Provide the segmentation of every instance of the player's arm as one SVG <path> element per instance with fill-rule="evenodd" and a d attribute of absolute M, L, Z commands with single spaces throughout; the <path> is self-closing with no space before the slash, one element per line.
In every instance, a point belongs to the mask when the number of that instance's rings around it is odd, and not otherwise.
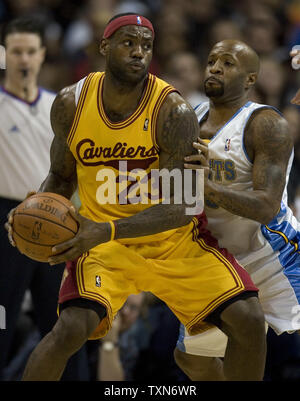
<path fill-rule="evenodd" d="M 67 142 L 67 136 L 71 128 L 76 109 L 75 104 L 75 85 L 63 89 L 56 97 L 52 105 L 50 118 L 52 127 L 54 134 L 54 138 L 51 146 L 50 155 L 51 166 L 47 177 L 40 187 L 39 192 L 54 192 L 70 198 L 76 189 L 76 161 L 69 148 Z"/>
<path fill-rule="evenodd" d="M 265 109 L 255 114 L 253 118 L 249 122 L 244 135 L 244 145 L 249 156 L 253 162 L 253 170 L 252 174 L 253 184 L 253 190 L 249 191 L 243 191 L 235 190 L 206 179 L 205 184 L 205 196 L 212 202 L 234 214 L 260 222 L 262 224 L 268 224 L 276 215 L 280 208 L 282 195 L 286 182 L 286 173 L 288 161 L 293 147 L 293 139 L 288 127 L 286 120 L 273 110 Z M 193 160 L 199 159 L 197 155 Z"/>

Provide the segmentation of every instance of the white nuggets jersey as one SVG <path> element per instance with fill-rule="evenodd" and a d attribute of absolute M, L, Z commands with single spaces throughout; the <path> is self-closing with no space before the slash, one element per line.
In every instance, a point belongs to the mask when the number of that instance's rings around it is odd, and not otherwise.
<path fill-rule="evenodd" d="M 53 134 L 50 122 L 50 112 L 51 106 L 56 94 L 40 88 L 35 102 L 29 103 L 0 88 L 0 114 L 1 118 L 0 133 L 0 139 L 1 143 L 0 148 L 1 172 L 0 189 L 0 197 L 16 200 L 23 200 L 29 190 L 38 190 L 48 173 L 50 165 L 50 148 L 53 138 Z"/>
<path fill-rule="evenodd" d="M 300 239 L 299 224 L 287 205 L 287 189 L 285 186 L 279 213 L 268 225 L 263 225 L 256 221 L 237 216 L 214 204 L 206 202 L 205 210 L 208 220 L 208 228 L 218 240 L 220 246 L 228 249 L 245 268 L 250 275 L 254 283 L 259 289 L 259 298 L 267 324 L 278 334 L 293 331 L 300 329 Z M 254 103 L 249 101 L 228 120 L 224 126 L 216 133 L 208 144 L 210 167 L 213 181 L 217 183 L 239 191 L 253 191 L 252 170 L 253 166 L 247 155 L 243 141 L 245 128 L 250 117 L 254 111 L 260 108 L 271 108 L 270 106 Z M 189 336 L 182 325 L 176 346 L 183 352 L 196 355 L 224 357 L 228 337 L 220 329 L 214 328 L 196 336 Z M 205 102 L 195 108 L 199 123 L 209 110 L 209 103 Z M 287 184 L 293 157 L 293 153 L 289 160 L 286 177 Z"/>
<path fill-rule="evenodd" d="M 208 220 L 208 226 L 213 235 L 218 239 L 220 246 L 226 248 L 237 257 L 240 263 L 246 265 L 256 260 L 272 253 L 294 237 L 298 229 L 298 222 L 287 205 L 287 183 L 293 159 L 293 153 L 289 161 L 286 178 L 286 185 L 282 199 L 281 208 L 277 216 L 266 226 L 262 225 L 258 222 L 235 215 L 212 203 L 206 201 L 205 210 Z M 253 191 L 252 172 L 252 164 L 246 152 L 243 141 L 245 127 L 253 111 L 262 108 L 271 107 L 249 101 L 214 135 L 208 146 L 210 167 L 213 181 L 217 183 L 239 191 Z M 199 123 L 209 109 L 209 102 L 204 102 L 195 109 Z"/>

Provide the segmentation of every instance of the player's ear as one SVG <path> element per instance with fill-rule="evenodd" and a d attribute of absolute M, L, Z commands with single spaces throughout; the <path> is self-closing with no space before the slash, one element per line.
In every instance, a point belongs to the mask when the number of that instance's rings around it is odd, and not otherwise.
<path fill-rule="evenodd" d="M 250 89 L 256 82 L 257 78 L 257 73 L 255 72 L 251 73 L 250 72 L 247 76 L 245 85 L 246 89 Z"/>
<path fill-rule="evenodd" d="M 99 51 L 100 49 L 100 54 L 103 54 L 101 55 L 106 56 L 109 46 L 109 41 L 106 39 L 102 38 L 100 42 Z"/>

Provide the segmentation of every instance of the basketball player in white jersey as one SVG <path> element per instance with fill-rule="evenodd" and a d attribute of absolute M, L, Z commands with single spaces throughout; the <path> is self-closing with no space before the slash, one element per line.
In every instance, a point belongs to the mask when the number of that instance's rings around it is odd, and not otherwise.
<path fill-rule="evenodd" d="M 8 361 L 8 354 L 14 352 L 11 347 L 22 302 L 26 290 L 30 289 L 32 297 L 36 322 L 42 336 L 51 330 L 57 319 L 56 311 L 57 299 L 62 273 L 64 266 L 60 266 L 56 269 L 50 269 L 49 265 L 33 261 L 20 254 L 16 248 L 11 247 L 7 240 L 7 235 L 4 225 L 9 211 L 20 203 L 26 196 L 29 191 L 38 190 L 40 183 L 49 170 L 50 162 L 49 151 L 53 138 L 53 134 L 50 123 L 50 110 L 56 94 L 39 87 L 37 83 L 38 75 L 45 57 L 45 48 L 43 44 L 43 31 L 39 23 L 29 18 L 21 18 L 9 22 L 3 32 L 3 41 L 6 51 L 6 68 L 3 86 L 0 89 L 0 192 L 0 241 L 1 245 L 0 260 L 0 305 L 5 308 L 6 316 L 5 329 L 0 330 L 0 378 L 6 379 L 3 370 Z M 70 379 L 79 379 L 76 375 Z"/>
<path fill-rule="evenodd" d="M 286 122 L 279 112 L 270 106 L 254 103 L 248 100 L 248 91 L 255 83 L 259 68 L 259 59 L 255 52 L 244 43 L 232 40 L 225 40 L 216 44 L 209 54 L 205 77 L 205 91 L 210 100 L 201 104 L 195 108 L 199 123 L 200 135 L 199 143 L 193 145 L 199 151 L 199 155 L 186 157 L 186 168 L 203 168 L 206 172 L 205 190 L 206 200 L 205 210 L 208 220 L 208 228 L 219 241 L 220 246 L 228 249 L 246 269 L 259 289 L 259 297 L 267 324 L 278 334 L 299 330 L 300 326 L 300 226 L 287 204 L 287 184 L 293 157 L 293 141 Z M 227 338 L 217 327 L 191 338 L 182 326 L 175 352 L 176 362 L 192 380 L 222 380 L 224 376 L 222 362 L 220 358 L 224 356 Z"/>

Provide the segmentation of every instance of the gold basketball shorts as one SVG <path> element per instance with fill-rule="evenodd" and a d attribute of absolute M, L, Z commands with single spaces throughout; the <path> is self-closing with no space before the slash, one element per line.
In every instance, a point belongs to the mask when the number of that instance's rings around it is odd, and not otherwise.
<path fill-rule="evenodd" d="M 194 218 L 190 224 L 180 228 L 174 232 L 165 241 L 137 242 L 126 245 L 116 240 L 101 244 L 84 254 L 77 260 L 66 264 L 59 295 L 59 304 L 77 298 L 85 298 L 102 304 L 106 309 L 107 313 L 90 339 L 96 339 L 104 336 L 110 328 L 113 318 L 124 303 L 129 295 L 145 291 L 150 292 L 165 302 L 185 327 L 191 336 L 209 329 L 213 325 L 203 320 L 223 303 L 245 291 L 259 291 L 254 285 L 249 275 L 228 251 L 219 247 L 217 242 L 205 228 L 203 214 L 201 218 Z"/>

